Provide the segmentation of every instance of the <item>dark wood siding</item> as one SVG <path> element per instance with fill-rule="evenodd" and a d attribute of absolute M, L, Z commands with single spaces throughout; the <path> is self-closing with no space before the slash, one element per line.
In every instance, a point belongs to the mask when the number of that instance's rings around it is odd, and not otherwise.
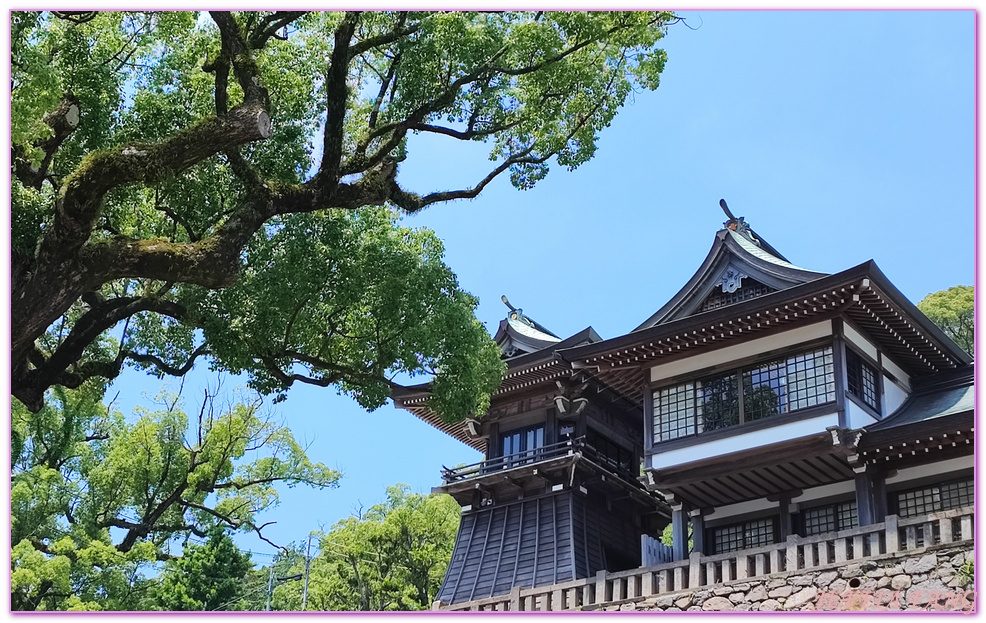
<path fill-rule="evenodd" d="M 445 603 L 455 603 L 505 594 L 514 586 L 528 587 L 541 586 L 574 579 L 572 508 L 571 493 L 566 491 L 482 509 L 464 514 L 449 567 L 438 598 Z"/>

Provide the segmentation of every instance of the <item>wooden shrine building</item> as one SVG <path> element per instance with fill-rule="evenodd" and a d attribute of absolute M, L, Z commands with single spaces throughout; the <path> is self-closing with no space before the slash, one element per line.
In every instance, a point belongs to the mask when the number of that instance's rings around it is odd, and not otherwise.
<path fill-rule="evenodd" d="M 659 562 L 664 557 L 683 560 L 691 551 L 714 555 L 779 542 L 794 534 L 809 536 L 882 521 L 889 512 L 904 517 L 973 504 L 973 360 L 902 295 L 872 261 L 830 275 L 797 267 L 721 204 L 729 217 L 694 276 L 664 306 L 629 334 L 604 341 L 590 328 L 563 340 L 513 307 L 494 338 L 504 354 L 508 370 L 485 415 L 450 426 L 427 409 L 427 385 L 394 395 L 396 404 L 486 454 L 480 464 L 444 471 L 440 491 L 449 493 L 464 507 L 460 530 L 439 600 L 449 604 L 505 594 L 512 588 L 541 586 Z M 671 522 L 674 546 L 664 553 L 654 540 Z"/>

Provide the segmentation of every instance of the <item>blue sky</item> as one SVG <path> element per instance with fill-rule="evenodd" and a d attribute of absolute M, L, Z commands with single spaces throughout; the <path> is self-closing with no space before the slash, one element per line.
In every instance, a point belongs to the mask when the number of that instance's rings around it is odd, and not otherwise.
<path fill-rule="evenodd" d="M 557 167 L 533 191 L 515 191 L 506 179 L 496 181 L 478 199 L 435 206 L 405 221 L 409 226 L 433 228 L 446 243 L 446 258 L 464 288 L 480 298 L 478 315 L 492 333 L 506 313 L 500 294 L 563 338 L 591 325 L 604 339 L 629 332 L 668 300 L 699 267 L 725 217 L 717 205 L 720 198 L 795 265 L 831 274 L 872 259 L 911 301 L 952 285 L 973 283 L 975 195 L 975 14 L 971 11 L 839 12 L 681 11 L 689 26 L 673 25 L 664 43 L 669 59 L 658 91 L 638 93 L 600 138 L 596 158 L 571 173 Z M 389 405 L 370 414 L 331 390 L 298 385 L 274 411 L 308 447 L 310 457 L 345 472 L 340 488 L 330 490 L 289 489 L 261 521 L 277 521 L 264 534 L 280 543 L 303 540 L 310 529 L 327 528 L 359 507 L 381 502 L 386 487 L 402 481 L 421 493 L 440 483 L 440 466 L 476 462 L 480 454 Z M 459 187 L 479 180 L 490 166 L 484 147 L 432 137 L 413 139 L 399 175 L 406 187 L 419 192 Z M 119 405 L 147 404 L 140 392 L 157 393 L 158 381 L 131 371 L 117 380 L 107 397 L 120 390 Z M 200 365 L 185 383 L 190 408 L 212 376 Z M 256 537 L 243 536 L 240 546 L 261 553 L 274 551 Z"/>

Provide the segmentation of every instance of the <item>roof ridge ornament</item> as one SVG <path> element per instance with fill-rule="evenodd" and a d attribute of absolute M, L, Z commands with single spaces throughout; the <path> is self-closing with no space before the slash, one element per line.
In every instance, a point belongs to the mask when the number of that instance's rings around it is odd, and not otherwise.
<path fill-rule="evenodd" d="M 510 311 L 508 317 L 519 321 L 533 328 L 536 328 L 534 322 L 523 314 L 522 308 L 514 308 L 505 295 L 501 295 L 502 302 L 507 306 Z"/>
<path fill-rule="evenodd" d="M 729 209 L 725 200 L 720 198 L 719 204 L 726 215 L 728 220 L 723 223 L 724 228 L 735 232 L 743 236 L 758 246 L 761 246 L 761 241 L 754 236 L 750 227 L 746 222 L 744 217 L 734 217 Z"/>

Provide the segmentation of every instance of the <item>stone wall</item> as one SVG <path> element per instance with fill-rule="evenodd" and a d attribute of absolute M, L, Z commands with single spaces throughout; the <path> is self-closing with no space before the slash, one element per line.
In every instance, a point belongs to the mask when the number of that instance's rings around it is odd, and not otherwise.
<path fill-rule="evenodd" d="M 783 573 L 707 587 L 697 590 L 636 599 L 604 606 L 599 610 L 647 611 L 827 611 L 928 610 L 973 611 L 976 605 L 971 578 L 962 572 L 973 558 L 972 547 L 948 548 L 931 548 L 902 555 L 877 557 L 808 572 Z"/>

